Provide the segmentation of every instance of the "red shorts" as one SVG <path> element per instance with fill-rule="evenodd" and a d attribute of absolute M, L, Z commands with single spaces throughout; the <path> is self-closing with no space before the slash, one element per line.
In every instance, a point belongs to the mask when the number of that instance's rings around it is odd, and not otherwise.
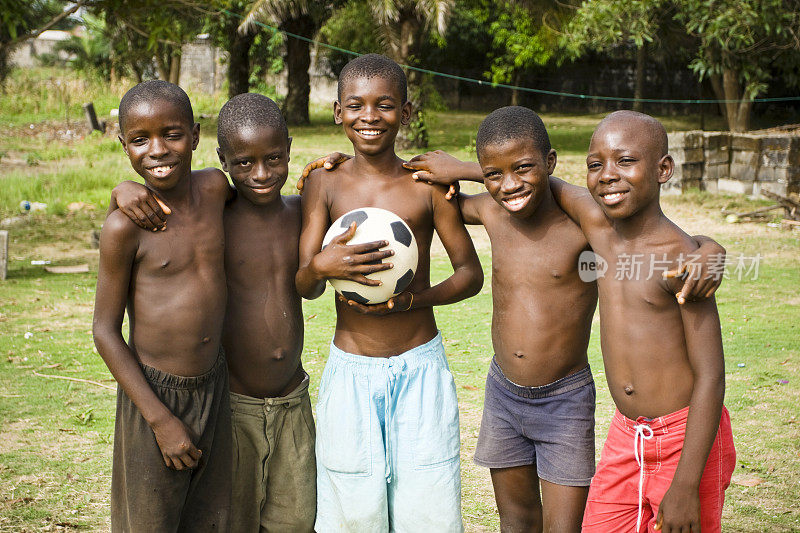
<path fill-rule="evenodd" d="M 627 532 L 636 531 L 640 499 L 642 504 L 640 532 L 653 532 L 660 503 L 673 478 L 682 450 L 689 406 L 681 410 L 649 421 L 642 416 L 636 421 L 626 418 L 617 409 L 612 420 L 596 473 L 591 482 L 582 528 L 582 532 Z M 727 409 L 723 407 L 719 428 L 702 475 L 699 491 L 701 514 L 701 531 L 705 533 L 720 532 L 724 492 L 729 485 L 736 462 L 730 419 Z M 634 453 L 636 434 L 635 427 L 639 424 L 646 424 L 653 431 L 650 440 L 639 439 L 644 445 L 644 473 L 640 497 L 640 468 Z"/>

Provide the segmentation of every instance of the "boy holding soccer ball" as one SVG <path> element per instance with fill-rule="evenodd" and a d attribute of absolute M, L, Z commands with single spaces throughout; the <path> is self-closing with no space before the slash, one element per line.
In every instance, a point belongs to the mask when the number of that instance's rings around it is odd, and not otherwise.
<path fill-rule="evenodd" d="M 370 283 L 363 275 L 372 271 L 374 260 L 392 262 L 388 251 L 376 251 L 386 243 L 352 246 L 345 244 L 354 231 L 354 225 L 321 251 L 323 238 L 331 222 L 352 209 L 376 206 L 393 212 L 405 220 L 416 238 L 420 255 L 415 277 L 405 291 L 383 304 L 365 305 L 336 296 L 337 326 L 321 382 L 317 410 L 317 531 L 463 531 L 461 519 L 458 409 L 455 389 L 432 310 L 433 306 L 456 302 L 479 292 L 483 279 L 481 267 L 456 205 L 445 199 L 444 189 L 414 182 L 393 149 L 399 127 L 410 119 L 411 106 L 406 97 L 406 77 L 398 65 L 386 57 L 372 54 L 353 59 L 341 72 L 333 115 L 353 144 L 355 156 L 330 173 L 319 169 L 308 176 L 303 196 L 303 227 L 300 239 L 300 268 L 296 277 L 297 291 L 307 299 L 321 296 L 327 279 L 350 279 Z M 430 246 L 435 228 L 453 264 L 454 274 L 440 284 L 430 287 Z"/>
<path fill-rule="evenodd" d="M 549 184 L 558 159 L 541 118 L 530 109 L 515 106 L 498 109 L 485 118 L 477 132 L 476 147 L 480 164 L 462 162 L 439 150 L 415 157 L 404 166 L 414 170 L 414 179 L 450 187 L 460 179 L 483 182 L 486 193 L 456 196 L 466 224 L 483 224 L 491 241 L 493 268 L 492 286 L 493 302 L 492 338 L 494 353 L 487 378 L 483 417 L 474 462 L 490 469 L 502 531 L 579 531 L 594 468 L 594 433 L 595 387 L 586 355 L 597 298 L 597 285 L 579 270 L 581 255 L 591 253 L 584 233 L 556 203 Z M 693 275 L 679 293 L 680 299 L 705 294 L 717 287 L 711 278 L 697 284 Z M 703 237 L 703 258 L 725 251 Z M 333 155 L 323 160 L 330 169 L 347 156 Z M 320 166 L 319 160 L 308 166 Z"/>

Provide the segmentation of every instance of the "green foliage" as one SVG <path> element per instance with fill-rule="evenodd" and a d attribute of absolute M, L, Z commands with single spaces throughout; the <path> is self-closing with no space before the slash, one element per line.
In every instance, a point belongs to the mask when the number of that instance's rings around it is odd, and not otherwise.
<path fill-rule="evenodd" d="M 56 52 L 62 51 L 69 54 L 68 64 L 72 68 L 80 72 L 90 75 L 97 75 L 107 80 L 110 78 L 111 68 L 111 44 L 106 33 L 106 26 L 102 18 L 87 14 L 82 17 L 86 32 L 81 35 L 73 35 L 68 40 L 57 43 L 55 47 Z"/>
<path fill-rule="evenodd" d="M 601 0 L 597 1 L 584 1 L 577 11 L 574 17 L 568 24 L 562 40 L 563 45 L 574 58 L 583 54 L 585 50 L 607 51 L 614 47 L 627 43 L 639 48 L 646 43 L 653 42 L 660 28 L 665 11 L 669 8 L 670 0 Z"/>
<path fill-rule="evenodd" d="M 31 0 L 23 2 L 16 0 L 0 0 L 0 43 L 7 43 L 34 29 L 40 24 L 58 15 L 67 2 L 55 0 Z"/>
<path fill-rule="evenodd" d="M 546 65 L 558 48 L 557 35 L 547 27 L 529 11 L 522 7 L 518 3 L 504 2 L 493 5 L 491 9 L 496 14 L 489 26 L 495 48 L 490 69 L 485 75 L 494 83 L 505 83 L 512 82 L 518 73 L 534 66 Z"/>
<path fill-rule="evenodd" d="M 369 9 L 369 4 L 367 0 L 350 0 L 342 7 L 333 13 L 320 30 L 319 35 L 322 41 L 334 46 L 360 53 L 379 53 L 384 51 L 379 32 Z M 349 54 L 328 48 L 320 48 L 332 75 L 337 77 L 344 66 L 353 56 Z"/>
<path fill-rule="evenodd" d="M 690 68 L 702 78 L 724 75 L 726 71 L 734 73 L 741 87 L 741 98 L 752 99 L 767 91 L 769 80 L 777 73 L 786 77 L 790 84 L 797 86 L 800 81 L 797 70 L 800 65 L 800 3 L 796 0 L 680 0 L 677 18 L 685 24 L 687 32 L 698 37 L 700 45 L 697 54 L 690 64 Z"/>

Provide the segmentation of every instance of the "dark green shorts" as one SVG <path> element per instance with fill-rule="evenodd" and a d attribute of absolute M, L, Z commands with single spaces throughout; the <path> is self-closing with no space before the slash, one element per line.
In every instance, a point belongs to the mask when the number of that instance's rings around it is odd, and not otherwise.
<path fill-rule="evenodd" d="M 233 476 L 232 529 L 233 533 L 274 532 L 299 533 L 312 532 L 316 513 L 316 486 L 315 431 L 308 390 L 309 380 L 307 374 L 302 383 L 291 393 L 283 397 L 261 399 L 230 392 L 233 426 Z"/>
<path fill-rule="evenodd" d="M 198 467 L 192 470 L 175 471 L 166 466 L 153 432 L 136 407 L 122 389 L 118 387 L 113 462 L 111 506 L 112 532 L 228 532 L 230 525 L 231 464 L 231 427 L 228 378 L 225 356 L 221 352 L 213 368 L 201 376 L 189 377 L 176 376 L 142 364 L 146 379 L 167 408 L 184 422 L 198 437 L 195 444 L 203 453 Z"/>

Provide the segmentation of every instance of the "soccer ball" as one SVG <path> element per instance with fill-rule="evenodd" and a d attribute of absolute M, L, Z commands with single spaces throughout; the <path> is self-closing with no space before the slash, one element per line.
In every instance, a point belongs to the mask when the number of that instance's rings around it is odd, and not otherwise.
<path fill-rule="evenodd" d="M 370 207 L 365 207 L 348 212 L 335 221 L 328 230 L 323 240 L 323 249 L 335 237 L 343 233 L 355 221 L 357 225 L 354 235 L 346 244 L 356 244 L 384 240 L 389 242 L 388 246 L 381 249 L 390 249 L 394 251 L 394 255 L 384 260 L 393 263 L 393 268 L 369 274 L 368 278 L 383 281 L 381 286 L 368 286 L 350 280 L 330 279 L 330 283 L 339 294 L 351 300 L 364 304 L 373 304 L 382 303 L 405 290 L 414 277 L 418 260 L 418 247 L 413 233 L 407 224 L 397 215 L 387 210 Z"/>

